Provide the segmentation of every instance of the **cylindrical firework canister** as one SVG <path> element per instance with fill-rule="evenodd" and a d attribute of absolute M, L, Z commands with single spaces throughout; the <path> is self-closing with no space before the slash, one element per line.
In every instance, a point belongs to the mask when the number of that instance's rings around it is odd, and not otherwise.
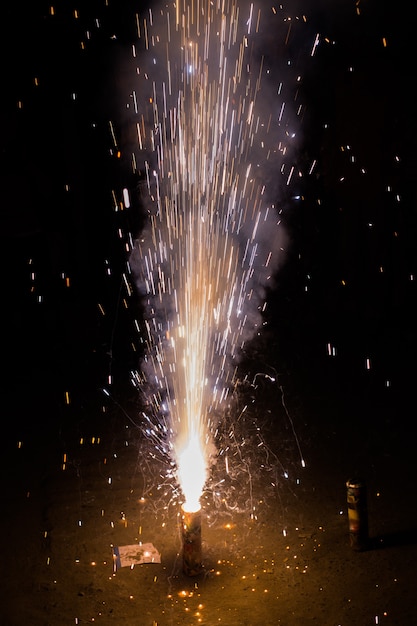
<path fill-rule="evenodd" d="M 181 512 L 182 535 L 183 553 L 183 572 L 188 576 L 195 576 L 201 573 L 202 569 L 201 525 L 201 510 L 194 512 L 186 512 L 182 507 Z"/>
<path fill-rule="evenodd" d="M 347 488 L 347 499 L 348 511 L 349 529 L 350 545 L 353 550 L 360 551 L 366 549 L 368 542 L 368 524 L 367 501 L 366 487 L 363 481 L 357 479 L 347 480 L 346 486 Z"/>

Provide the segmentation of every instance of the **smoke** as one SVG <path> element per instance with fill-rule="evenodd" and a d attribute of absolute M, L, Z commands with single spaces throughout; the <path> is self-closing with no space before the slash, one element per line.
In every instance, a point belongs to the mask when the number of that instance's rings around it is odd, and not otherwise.
<path fill-rule="evenodd" d="M 228 388 L 233 385 L 236 366 L 246 343 L 254 337 L 262 323 L 262 311 L 267 289 L 273 287 L 275 275 L 284 260 L 288 240 L 281 215 L 280 198 L 295 172 L 294 162 L 297 144 L 297 115 L 287 96 L 294 93 L 296 80 L 281 55 L 288 32 L 286 17 L 273 11 L 263 15 L 254 4 L 242 8 L 234 4 L 204 2 L 198 5 L 191 2 L 147 13 L 138 23 L 139 45 L 133 48 L 137 84 L 130 97 L 131 124 L 136 136 L 131 158 L 133 169 L 142 171 L 141 199 L 149 221 L 135 243 L 130 262 L 145 308 L 144 341 L 146 347 L 143 371 L 157 411 L 166 410 L 171 414 L 173 432 L 190 431 L 190 410 L 206 433 L 207 415 L 216 412 L 228 395 Z M 268 29 L 272 30 L 280 44 L 266 40 Z M 261 52 L 266 42 L 269 56 Z M 288 76 L 292 77 L 290 87 L 285 86 Z"/>

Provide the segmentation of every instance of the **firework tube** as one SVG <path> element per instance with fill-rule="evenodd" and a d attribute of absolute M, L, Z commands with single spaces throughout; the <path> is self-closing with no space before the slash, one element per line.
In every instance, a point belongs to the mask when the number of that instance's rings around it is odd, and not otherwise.
<path fill-rule="evenodd" d="M 189 512 L 181 508 L 182 539 L 183 553 L 183 571 L 186 576 L 195 576 L 201 573 L 202 569 L 201 529 L 201 508 L 197 511 Z"/>
<path fill-rule="evenodd" d="M 367 548 L 368 540 L 368 530 L 367 507 L 366 489 L 364 483 L 357 479 L 352 480 L 348 480 L 346 484 L 347 490 L 347 498 L 350 542 L 351 548 L 356 551 L 361 551 Z"/>

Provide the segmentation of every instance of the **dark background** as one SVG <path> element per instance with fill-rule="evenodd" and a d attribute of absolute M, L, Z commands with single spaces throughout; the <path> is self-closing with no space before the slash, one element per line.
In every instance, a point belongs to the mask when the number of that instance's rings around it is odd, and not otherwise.
<path fill-rule="evenodd" d="M 141 311 L 135 295 L 126 305 L 122 274 L 125 270 L 124 240 L 118 237 L 118 228 L 137 234 L 141 221 L 137 180 L 130 173 L 122 145 L 127 133 L 119 108 L 128 82 L 122 64 L 135 37 L 134 3 L 122 2 L 106 7 L 96 2 L 77 9 L 67 2 L 52 10 L 46 3 L 36 2 L 5 8 L 2 73 L 1 208 L 2 289 L 4 369 L 2 378 L 7 441 L 12 447 L 29 432 L 35 437 L 56 436 L 56 431 L 71 424 L 65 393 L 70 393 L 72 411 L 87 421 L 103 402 L 102 390 L 112 375 L 114 395 L 121 403 L 131 392 L 129 370 L 138 367 L 140 354 L 133 323 Z M 279 199 L 290 240 L 285 264 L 277 275 L 276 288 L 268 296 L 266 343 L 253 346 L 260 363 L 272 361 L 300 392 L 315 390 L 318 405 L 334 400 L 351 408 L 351 427 L 366 429 L 370 438 L 378 427 L 406 434 L 414 427 L 413 387 L 416 371 L 416 254 L 415 121 L 412 91 L 414 61 L 411 20 L 406 10 L 376 2 L 337 1 L 288 4 L 288 13 L 308 15 L 308 28 L 294 31 L 283 54 L 294 61 L 303 77 L 300 90 L 305 109 L 295 163 L 303 177 Z M 134 206 L 122 214 L 113 209 L 112 190 L 120 201 L 123 187 L 129 187 Z M 113 122 L 122 155 L 113 144 L 109 121 Z M 321 41 L 313 58 L 308 55 L 317 32 Z M 308 173 L 313 160 L 318 161 L 312 174 Z M 336 350 L 330 357 L 328 345 Z"/>

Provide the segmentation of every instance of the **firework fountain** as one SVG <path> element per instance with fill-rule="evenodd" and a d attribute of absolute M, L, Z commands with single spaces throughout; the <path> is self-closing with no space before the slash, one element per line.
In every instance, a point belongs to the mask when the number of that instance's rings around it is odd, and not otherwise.
<path fill-rule="evenodd" d="M 260 99 L 271 101 L 269 71 L 255 43 L 262 36 L 261 13 L 253 4 L 241 9 L 235 1 L 182 0 L 138 18 L 139 45 L 134 48 L 138 86 L 132 93 L 137 144 L 132 154 L 132 168 L 143 173 L 140 195 L 149 220 L 131 252 L 130 264 L 145 304 L 143 339 L 145 347 L 141 373 L 135 375 L 153 409 L 149 412 L 156 417 L 159 443 L 172 460 L 175 478 L 181 489 L 184 546 L 188 545 L 188 573 L 199 571 L 201 556 L 200 502 L 216 452 L 216 435 L 222 410 L 235 383 L 240 353 L 261 324 L 265 289 L 282 259 L 285 236 L 272 195 L 278 193 L 276 184 L 267 186 L 272 174 L 289 184 L 294 168 L 286 168 L 285 162 L 294 135 L 286 117 L 281 85 L 274 84 L 273 106 L 264 117 Z"/>

